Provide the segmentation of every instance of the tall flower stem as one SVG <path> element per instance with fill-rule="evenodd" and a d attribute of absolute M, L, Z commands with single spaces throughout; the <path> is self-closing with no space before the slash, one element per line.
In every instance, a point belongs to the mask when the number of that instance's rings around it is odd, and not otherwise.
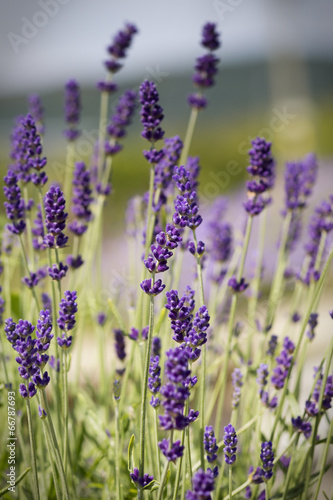
<path fill-rule="evenodd" d="M 167 459 L 163 470 L 163 471 L 158 492 L 157 500 L 161 500 L 163 495 L 164 487 L 166 480 L 167 475 L 169 466 L 169 462 Z"/>
<path fill-rule="evenodd" d="M 186 162 L 188 155 L 193 136 L 197 120 L 198 114 L 198 109 L 194 108 L 192 108 L 189 120 L 185 137 L 183 149 L 181 155 L 179 164 L 183 166 Z"/>
<path fill-rule="evenodd" d="M 302 340 L 307 326 L 310 315 L 313 309 L 313 305 L 316 303 L 317 299 L 321 292 L 328 272 L 329 267 L 333 257 L 333 249 L 332 249 L 322 272 L 319 280 L 316 285 L 314 293 L 310 304 L 304 316 L 298 341 L 292 358 L 287 377 L 285 382 L 275 418 L 271 435 L 270 441 L 273 441 L 274 437 L 280 418 L 282 409 L 287 392 L 288 385 L 292 369 L 297 358 L 301 345 Z"/>
<path fill-rule="evenodd" d="M 63 449 L 63 457 L 64 469 L 66 476 L 67 474 L 68 448 L 69 444 L 68 443 L 68 391 L 67 368 L 67 352 L 62 349 L 61 352 L 61 361 L 63 381 L 63 418 L 64 426 Z"/>
<path fill-rule="evenodd" d="M 27 216 L 25 220 L 26 222 L 26 232 L 28 244 L 29 251 L 29 255 L 31 260 L 31 266 L 32 272 L 34 269 L 34 255 L 32 239 L 31 225 L 31 221 L 29 216 Z M 26 206 L 28 205 L 28 190 L 27 185 L 24 185 L 23 189 L 24 199 Z"/>
<path fill-rule="evenodd" d="M 74 166 L 75 152 L 75 141 L 71 140 L 72 141 L 69 141 L 67 146 L 66 163 L 66 167 L 64 186 L 64 194 L 65 200 L 69 200 L 70 199 L 72 183 Z"/>
<path fill-rule="evenodd" d="M 158 475 L 158 480 L 162 479 L 161 478 L 161 472 L 160 455 L 160 451 L 158 445 L 158 417 L 157 412 L 154 408 L 154 424 L 155 436 L 156 456 L 156 460 Z"/>
<path fill-rule="evenodd" d="M 332 361 L 333 357 L 333 337 L 331 340 L 328 351 L 325 370 L 323 378 L 321 382 L 321 387 L 319 399 L 318 404 L 319 412 L 315 419 L 315 422 L 313 426 L 312 433 L 311 447 L 310 449 L 305 480 L 304 494 L 303 494 L 302 498 L 306 498 L 309 491 L 309 486 L 314 454 L 315 447 L 317 439 L 317 433 L 319 425 L 321 418 L 321 414 L 322 406 L 326 384 Z M 325 466 L 324 462 L 320 472 L 323 474 L 323 470 Z M 331 434 L 328 434 L 327 440 L 330 440 Z"/>
<path fill-rule="evenodd" d="M 229 466 L 229 499 L 232 500 L 232 494 L 233 496 L 232 489 L 232 466 Z M 268 500 L 268 495 L 267 498 Z"/>
<path fill-rule="evenodd" d="M 144 471 L 145 449 L 145 432 L 147 407 L 147 396 L 148 380 L 150 359 L 151 351 L 151 347 L 154 325 L 154 297 L 150 295 L 150 306 L 149 323 L 149 327 L 148 336 L 146 344 L 146 353 L 144 371 L 142 391 L 141 410 L 140 433 L 140 448 L 139 469 L 139 473 L 141 477 L 143 477 Z M 142 495 L 142 491 L 139 490 L 139 498 L 143 498 Z M 154 274 L 152 282 L 154 283 Z"/>
<path fill-rule="evenodd" d="M 98 150 L 98 158 L 97 162 L 98 170 L 98 174 L 99 178 L 101 178 L 104 160 L 104 145 L 106 133 L 107 115 L 108 111 L 109 93 L 105 91 L 101 92 L 100 106 L 99 127 Z M 110 73 L 107 73 L 106 80 L 107 84 L 111 81 Z"/>
<path fill-rule="evenodd" d="M 328 438 L 327 438 L 323 454 L 322 455 L 322 464 L 320 470 L 319 478 L 318 479 L 317 486 L 314 498 L 314 500 L 317 500 L 323 476 L 325 472 L 325 466 L 328 454 L 329 449 L 331 442 L 330 438 L 333 434 L 333 417 L 331 420 L 329 429 L 328 434 Z"/>
<path fill-rule="evenodd" d="M 202 359 L 201 370 L 200 402 L 200 451 L 201 465 L 204 469 L 204 438 L 205 420 L 204 416 L 205 410 L 205 401 L 206 367 L 206 343 L 202 347 L 201 355 Z M 204 295 L 204 289 L 202 271 L 201 261 L 198 253 L 196 257 L 197 261 L 197 271 L 199 286 L 200 306 L 203 306 L 205 302 Z M 193 230 L 193 237 L 195 242 L 195 246 L 197 249 L 197 239 L 195 230 Z"/>
<path fill-rule="evenodd" d="M 29 267 L 29 265 L 22 238 L 22 235 L 19 235 L 19 238 L 21 246 L 22 253 L 26 269 L 29 276 L 31 277 L 31 273 Z M 37 309 L 38 312 L 40 310 L 39 306 L 39 302 L 36 293 L 35 288 L 33 285 L 31 289 L 36 305 Z"/>
<path fill-rule="evenodd" d="M 277 307 L 279 301 L 281 290 L 282 281 L 285 268 L 285 253 L 292 213 L 290 210 L 284 219 L 282 229 L 281 239 L 278 253 L 276 270 L 270 292 L 268 305 L 268 309 L 266 318 L 265 331 L 273 324 Z"/>
<path fill-rule="evenodd" d="M 28 422 L 29 433 L 30 441 L 30 445 L 31 457 L 33 473 L 34 495 L 35 500 L 39 500 L 40 498 L 38 478 L 36 458 L 35 444 L 34 440 L 34 436 L 32 422 L 30 402 L 29 398 L 26 398 L 26 402 Z"/>
<path fill-rule="evenodd" d="M 116 489 L 117 499 L 121 500 L 120 491 L 120 468 L 119 447 L 119 406 L 118 401 L 115 401 L 115 458 L 116 480 Z"/>
<path fill-rule="evenodd" d="M 230 308 L 228 327 L 228 336 L 226 349 L 223 369 L 220 373 L 220 379 L 218 383 L 222 387 L 218 401 L 216 417 L 215 428 L 218 436 L 220 432 L 221 421 L 224 402 L 229 361 L 230 357 L 230 349 L 232 338 L 237 302 L 237 294 L 234 294 L 232 298 L 231 309 Z M 252 217 L 248 217 L 246 229 L 238 271 L 237 276 L 237 280 L 239 281 L 243 275 L 246 256 L 250 239 L 252 227 Z"/>
<path fill-rule="evenodd" d="M 46 410 L 47 414 L 47 422 L 52 439 L 53 443 L 53 447 L 55 454 L 59 474 L 61 479 L 63 494 L 66 500 L 70 499 L 69 498 L 68 487 L 63 464 L 59 447 L 58 442 L 54 428 L 50 410 L 47 397 L 44 389 L 42 389 L 41 393 L 43 406 Z"/>

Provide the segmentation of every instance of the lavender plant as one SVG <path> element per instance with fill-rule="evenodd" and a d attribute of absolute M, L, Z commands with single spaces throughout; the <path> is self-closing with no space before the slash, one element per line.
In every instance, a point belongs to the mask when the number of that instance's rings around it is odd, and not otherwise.
<path fill-rule="evenodd" d="M 288 498 L 315 499 L 324 494 L 323 479 L 329 468 L 329 451 L 332 439 L 333 343 L 328 333 L 326 346 L 315 366 L 313 381 L 305 383 L 310 343 L 315 345 L 332 311 L 324 319 L 325 295 L 332 257 L 333 195 L 318 204 L 309 222 L 303 265 L 292 271 L 290 257 L 300 240 L 308 203 L 320 167 L 313 153 L 285 165 L 285 204 L 281 207 L 274 194 L 275 179 L 283 168 L 273 156 L 275 146 L 262 137 L 254 137 L 250 151 L 244 206 L 245 225 L 240 230 L 227 215 L 225 199 L 216 199 L 207 218 L 200 199 L 200 161 L 205 169 L 205 158 L 189 156 L 198 116 L 209 105 L 204 93 L 213 85 L 218 71 L 220 34 L 214 22 L 203 26 L 201 44 L 206 52 L 196 60 L 193 82 L 196 91 L 189 96 L 190 118 L 184 141 L 179 135 L 168 136 L 162 127 L 164 113 L 156 84 L 145 79 L 138 92 L 126 90 L 111 113 L 108 97 L 118 89 L 112 78 L 120 69 L 138 28 L 127 23 L 108 48 L 107 78 L 97 84 L 101 95 L 99 137 L 91 164 L 81 161 L 73 164 L 81 107 L 80 85 L 73 78 L 65 86 L 65 112 L 67 147 L 67 170 L 63 186 L 51 182 L 41 140 L 47 122 L 39 96 L 29 97 L 29 115 L 18 118 L 12 136 L 11 164 L 4 178 L 6 224 L 1 237 L 0 290 L 1 358 L 0 402 L 11 413 L 10 437 L 17 442 L 14 478 L 8 486 L 8 450 L 1 451 L 1 497 L 17 490 L 19 498 L 176 499 Z M 143 152 L 149 171 L 149 190 L 128 203 L 126 235 L 132 251 L 129 269 L 139 270 L 140 279 L 103 301 L 102 226 L 106 198 L 111 194 L 112 168 L 126 141 L 126 130 L 134 119 L 138 99 L 143 138 L 148 145 Z M 271 282 L 262 280 L 263 253 L 267 245 L 266 218 L 274 201 L 283 217 L 276 254 L 268 258 L 277 265 Z M 249 246 L 255 238 L 252 228 L 259 220 L 258 258 L 252 275 L 247 264 Z M 196 263 L 194 276 L 185 272 L 183 262 Z M 89 336 L 89 355 L 83 358 L 79 352 Z M 86 373 L 89 362 L 97 369 L 95 379 Z M 8 429 L 1 423 L 2 442 L 6 443 Z M 293 279 L 292 293 L 286 286 Z"/>

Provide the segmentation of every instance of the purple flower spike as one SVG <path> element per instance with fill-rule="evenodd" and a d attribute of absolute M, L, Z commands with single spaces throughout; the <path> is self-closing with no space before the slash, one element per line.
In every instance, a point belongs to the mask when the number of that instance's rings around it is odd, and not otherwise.
<path fill-rule="evenodd" d="M 78 83 L 73 79 L 67 82 L 65 88 L 65 120 L 69 127 L 68 129 L 63 132 L 68 141 L 73 141 L 78 138 L 81 132 L 76 128 L 80 118 L 80 110 L 81 106 L 80 97 L 80 89 Z"/>
<path fill-rule="evenodd" d="M 169 461 L 175 462 L 177 459 L 183 456 L 184 446 L 180 446 L 180 440 L 174 442 L 170 447 L 170 443 L 168 439 L 163 439 L 162 441 L 158 443 L 158 445 L 161 450 L 163 454 L 167 459 Z"/>
<path fill-rule="evenodd" d="M 152 286 L 152 280 L 150 279 L 145 279 L 140 285 L 140 286 L 145 293 L 151 296 L 156 296 L 162 292 L 164 290 L 165 286 L 166 285 L 162 284 L 162 279 L 158 279 Z"/>
<path fill-rule="evenodd" d="M 129 473 L 132 480 L 135 484 L 138 489 L 142 489 L 154 480 L 154 476 L 152 475 L 147 474 L 147 473 L 142 477 L 139 476 L 139 470 L 136 468 L 134 468 L 133 473 Z"/>
<path fill-rule="evenodd" d="M 316 313 L 311 313 L 308 322 L 309 328 L 307 332 L 307 337 L 308 337 L 310 341 L 312 341 L 315 335 L 315 329 L 318 324 L 317 318 L 318 320 L 318 314 Z"/>
<path fill-rule="evenodd" d="M 261 452 L 260 456 L 263 466 L 264 477 L 265 481 L 268 481 L 273 475 L 274 457 L 274 453 L 272 449 L 272 442 L 268 441 L 270 442 L 263 442 L 261 445 Z"/>
<path fill-rule="evenodd" d="M 250 164 L 246 169 L 253 178 L 254 179 L 247 182 L 247 187 L 249 199 L 244 205 L 246 211 L 252 216 L 260 214 L 265 207 L 270 203 L 270 198 L 263 195 L 273 187 L 275 179 L 275 162 L 271 154 L 271 143 L 262 138 L 258 137 L 252 141 L 252 147 L 249 152 L 250 160 Z"/>
<path fill-rule="evenodd" d="M 185 495 L 186 500 L 201 500 L 203 499 L 208 500 L 212 499 L 211 493 L 215 490 L 215 479 L 214 474 L 209 468 L 206 473 L 203 469 L 199 469 L 193 476 L 192 485 L 192 491 L 188 490 Z"/>
<path fill-rule="evenodd" d="M 228 424 L 228 426 L 224 427 L 224 443 L 225 463 L 228 465 L 232 465 L 234 464 L 236 460 L 236 456 L 237 446 L 238 441 L 235 429 L 231 424 Z"/>
<path fill-rule="evenodd" d="M 243 276 L 238 282 L 235 276 L 233 276 L 229 279 L 228 284 L 232 289 L 233 289 L 235 293 L 239 293 L 244 291 L 248 288 L 249 284 L 245 282 L 245 278 Z"/>
<path fill-rule="evenodd" d="M 59 308 L 59 316 L 57 321 L 60 329 L 67 332 L 73 329 L 76 323 L 75 316 L 77 310 L 77 305 L 76 301 L 77 297 L 76 291 L 71 292 L 66 290 L 64 294 L 65 298 L 61 300 Z"/>
<path fill-rule="evenodd" d="M 5 208 L 7 217 L 12 223 L 6 226 L 9 231 L 13 234 L 17 234 L 18 235 L 22 234 L 26 227 L 25 220 L 25 206 L 24 201 L 21 195 L 21 191 L 18 185 L 18 178 L 16 174 L 9 169 L 7 176 L 4 177 L 4 193 L 8 201 L 4 203 Z"/>
<path fill-rule="evenodd" d="M 212 464 L 216 462 L 218 456 L 217 455 L 218 449 L 217 442 L 214 431 L 212 427 L 213 426 L 207 426 L 205 427 L 204 438 L 204 447 L 207 454 L 207 459 L 210 464 Z"/>
<path fill-rule="evenodd" d="M 310 438 L 312 431 L 312 427 L 310 422 L 303 421 L 303 420 L 299 415 L 297 418 L 293 418 L 291 419 L 294 429 L 303 434 L 304 434 L 305 438 L 308 439 Z"/>
<path fill-rule="evenodd" d="M 233 395 L 232 396 L 232 407 L 236 409 L 239 405 L 241 393 L 241 388 L 243 385 L 243 376 L 242 372 L 239 368 L 235 368 L 232 374 Z"/>
<path fill-rule="evenodd" d="M 73 270 L 77 269 L 83 265 L 84 263 L 84 262 L 81 255 L 77 255 L 75 258 L 73 255 L 69 255 L 66 259 L 66 261 L 69 267 Z"/>
<path fill-rule="evenodd" d="M 28 98 L 29 112 L 35 121 L 36 127 L 38 134 L 43 135 L 45 131 L 44 120 L 44 111 L 40 97 L 38 94 L 31 94 Z"/>
<path fill-rule="evenodd" d="M 59 262 L 59 267 L 57 264 L 53 264 L 51 269 L 51 267 L 48 268 L 48 273 L 52 280 L 59 281 L 65 277 L 68 269 L 68 266 L 63 264 L 62 262 Z"/>
<path fill-rule="evenodd" d="M 91 178 L 90 172 L 88 171 L 84 162 L 78 162 L 75 166 L 73 178 L 73 188 L 72 211 L 76 218 L 69 226 L 69 228 L 75 235 L 80 236 L 87 230 L 87 224 L 92 218 L 92 213 L 90 209 L 91 203 L 93 202 L 92 191 L 90 186 Z"/>
<path fill-rule="evenodd" d="M 217 32 L 215 23 L 209 23 L 209 22 L 204 25 L 202 32 L 202 43 L 201 41 L 202 46 L 211 51 L 213 51 L 219 48 L 220 47 L 220 43 L 219 38 L 220 34 Z"/>
<path fill-rule="evenodd" d="M 115 347 L 116 353 L 118 357 L 121 361 L 126 357 L 125 346 L 125 337 L 124 339 L 123 331 L 119 329 L 115 329 L 114 331 L 115 339 Z"/>
<path fill-rule="evenodd" d="M 45 224 L 48 232 L 44 238 L 44 245 L 49 248 L 62 248 L 66 245 L 68 238 L 63 232 L 65 228 L 68 215 L 65 211 L 65 207 L 66 203 L 62 192 L 60 188 L 56 186 L 51 186 L 50 190 L 46 194 L 44 199 L 45 211 Z"/>

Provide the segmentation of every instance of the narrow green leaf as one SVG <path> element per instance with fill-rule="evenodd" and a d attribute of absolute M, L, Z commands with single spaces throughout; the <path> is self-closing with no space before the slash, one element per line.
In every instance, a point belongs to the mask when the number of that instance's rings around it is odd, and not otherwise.
<path fill-rule="evenodd" d="M 29 466 L 18 478 L 17 478 L 15 482 L 15 486 L 17 486 L 27 474 L 31 469 Z M 0 491 L 0 497 L 1 497 L 10 490 L 8 489 L 12 487 L 9 484 L 9 486 L 5 488 Z"/>
<path fill-rule="evenodd" d="M 134 461 L 134 449 L 135 437 L 133 433 L 132 435 L 129 442 L 128 451 L 128 470 L 131 472 L 133 472 L 134 466 L 135 468 Z"/>
<path fill-rule="evenodd" d="M 158 482 L 159 481 L 153 480 L 143 488 L 142 489 L 142 490 L 146 490 L 153 491 L 157 489 L 158 489 L 160 483 Z"/>

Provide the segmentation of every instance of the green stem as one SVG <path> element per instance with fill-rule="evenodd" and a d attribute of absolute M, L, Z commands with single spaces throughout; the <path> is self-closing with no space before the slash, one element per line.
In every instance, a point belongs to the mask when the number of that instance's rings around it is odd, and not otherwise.
<path fill-rule="evenodd" d="M 160 484 L 158 491 L 158 493 L 157 500 L 161 500 L 162 498 L 164 487 L 168 471 L 169 465 L 169 461 L 167 460 L 164 467 Z"/>
<path fill-rule="evenodd" d="M 115 403 L 115 457 L 116 479 L 116 485 L 117 499 L 121 500 L 120 493 L 120 467 L 119 458 L 120 460 L 119 451 L 119 408 L 117 400 Z"/>
<path fill-rule="evenodd" d="M 64 197 L 69 207 L 70 200 L 72 183 L 74 163 L 75 147 L 75 141 L 69 141 L 67 145 L 66 166 L 65 178 L 64 187 Z"/>
<path fill-rule="evenodd" d="M 161 472 L 160 455 L 160 451 L 158 445 L 158 419 L 157 410 L 154 409 L 154 415 L 155 433 L 155 437 L 156 455 L 156 459 L 158 475 L 158 480 L 162 479 L 161 478 Z"/>
<path fill-rule="evenodd" d="M 333 419 L 332 417 L 330 424 L 328 435 L 325 446 L 324 451 L 322 458 L 322 463 L 319 476 L 316 490 L 314 500 L 317 500 L 323 476 L 325 472 L 325 466 L 328 454 L 329 449 L 331 442 L 331 438 L 333 434 Z"/>
<path fill-rule="evenodd" d="M 68 390 L 67 367 L 67 352 L 62 349 L 61 352 L 61 361 L 63 381 L 63 417 L 64 427 L 63 450 L 63 460 L 65 475 L 67 475 L 68 450 L 69 443 L 68 442 Z"/>
<path fill-rule="evenodd" d="M 69 500 L 69 496 L 67 483 L 62 460 L 57 438 L 55 432 L 52 419 L 47 397 L 44 388 L 41 391 L 43 406 L 46 410 L 47 414 L 47 422 L 52 440 L 59 474 L 61 479 L 62 484 L 63 494 L 66 500 Z"/>
<path fill-rule="evenodd" d="M 292 213 L 293 212 L 289 211 L 284 219 L 282 229 L 281 239 L 278 253 L 276 270 L 271 288 L 269 297 L 268 308 L 265 327 L 266 332 L 270 326 L 271 327 L 274 321 L 275 314 L 280 296 L 280 291 L 284 273 L 285 267 L 285 252 L 288 236 Z"/>
<path fill-rule="evenodd" d="M 248 480 L 232 492 L 232 496 L 234 496 L 241 492 L 242 491 L 248 486 L 252 483 L 250 482 L 252 481 Z M 229 500 L 229 493 L 225 498 L 224 496 L 224 500 Z"/>
<path fill-rule="evenodd" d="M 101 92 L 100 109 L 99 129 L 98 150 L 98 162 L 97 160 L 99 178 L 101 178 L 104 160 L 104 146 L 106 131 L 106 127 L 108 107 L 109 93 L 104 91 Z M 110 73 L 108 73 L 106 79 L 107 83 L 111 81 Z"/>
<path fill-rule="evenodd" d="M 148 336 L 146 344 L 146 352 L 144 372 L 143 381 L 142 391 L 141 410 L 140 433 L 140 449 L 139 472 L 140 476 L 143 477 L 144 471 L 145 449 L 145 430 L 146 418 L 147 408 L 146 410 L 147 402 L 147 393 L 148 379 L 150 359 L 152 338 L 154 326 L 154 297 L 150 295 L 150 306 L 149 329 Z M 154 285 L 154 274 L 153 276 L 152 282 Z"/>
<path fill-rule="evenodd" d="M 31 279 L 31 271 L 30 273 L 29 265 L 22 238 L 22 236 L 20 233 L 19 238 L 21 246 L 22 253 L 25 265 L 27 272 Z M 40 310 L 39 305 L 38 299 L 36 293 L 34 285 L 31 289 L 36 305 L 38 311 Z"/>
<path fill-rule="evenodd" d="M 184 165 L 186 163 L 189 151 L 193 136 L 195 128 L 198 115 L 198 111 L 196 108 L 192 108 L 190 116 L 186 133 L 182 152 L 179 163 L 180 165 Z"/>
<path fill-rule="evenodd" d="M 232 500 L 232 466 L 229 466 L 229 499 Z M 267 498 L 268 500 L 268 497 Z"/>
<path fill-rule="evenodd" d="M 34 488 L 34 496 L 35 500 L 39 500 L 40 499 L 38 479 L 37 469 L 36 456 L 34 438 L 32 422 L 31 413 L 30 402 L 29 398 L 26 398 L 27 414 L 28 419 L 28 423 L 30 442 L 31 459 L 32 463 L 33 474 L 34 482 L 33 480 Z"/>
<path fill-rule="evenodd" d="M 31 223 L 30 217 L 30 213 L 27 213 L 26 220 L 25 218 L 26 224 L 26 232 L 28 244 L 29 251 L 29 255 L 31 259 L 31 266 L 32 272 L 34 269 L 34 253 L 32 240 Z M 28 204 L 28 192 L 27 185 L 24 185 L 23 190 L 24 196 L 24 200 L 27 207 Z"/>
<path fill-rule="evenodd" d="M 276 429 L 280 419 L 281 414 L 284 401 L 286 395 L 291 372 L 298 355 L 303 337 L 308 323 L 308 320 L 313 309 L 313 305 L 316 303 L 317 299 L 321 292 L 331 261 L 333 257 L 333 249 L 332 249 L 322 272 L 319 280 L 316 285 L 314 293 L 310 304 L 305 315 L 304 315 L 300 333 L 298 341 L 291 362 L 286 380 L 284 385 L 283 390 L 278 407 L 271 435 L 270 441 L 273 441 Z"/>

